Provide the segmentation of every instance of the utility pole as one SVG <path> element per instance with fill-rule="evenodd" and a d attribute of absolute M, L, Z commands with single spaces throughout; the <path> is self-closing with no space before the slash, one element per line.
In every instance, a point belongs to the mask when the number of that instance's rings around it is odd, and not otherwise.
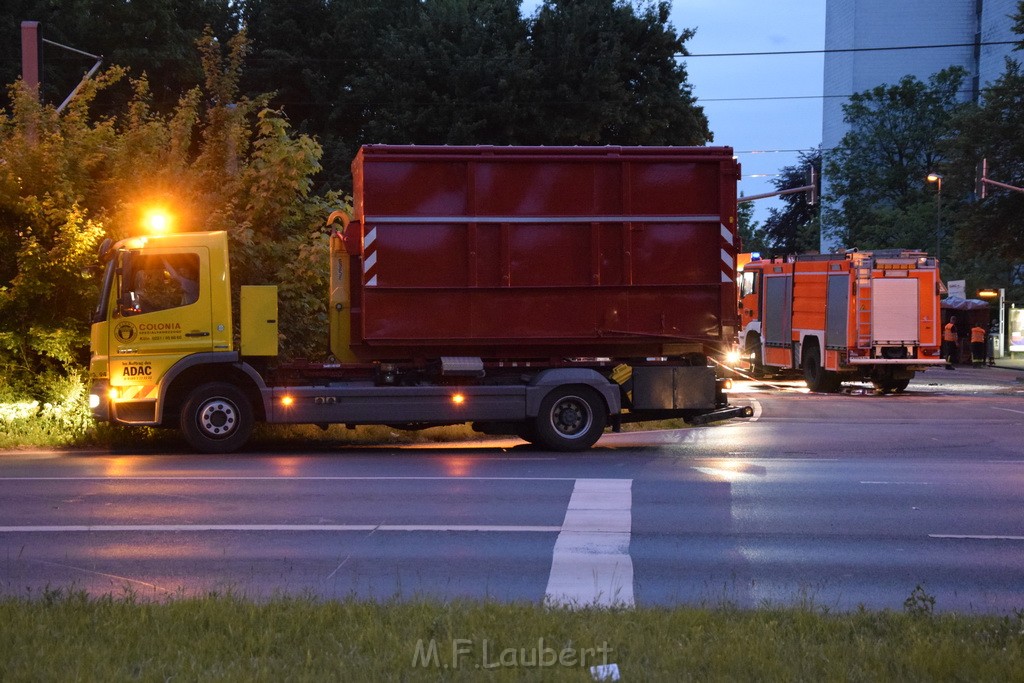
<path fill-rule="evenodd" d="M 818 201 L 818 191 L 817 172 L 814 166 L 809 166 L 806 173 L 807 180 L 807 184 L 802 186 L 774 192 L 748 196 L 744 196 L 737 199 L 737 204 L 768 198 L 801 193 L 805 193 L 806 202 L 810 206 L 816 205 Z"/>
<path fill-rule="evenodd" d="M 989 185 L 1003 189 L 1019 192 L 1024 192 L 1024 188 L 1015 186 L 989 179 L 987 176 L 988 172 L 987 159 L 982 159 L 980 166 L 980 171 L 976 191 L 980 199 L 986 199 Z"/>
<path fill-rule="evenodd" d="M 936 201 L 937 205 L 936 212 L 936 248 L 935 257 L 937 261 L 940 260 L 941 250 L 941 244 L 942 224 L 941 220 L 942 206 L 942 184 L 943 176 L 936 173 L 929 173 L 926 178 L 928 182 L 937 183 L 937 190 Z"/>
<path fill-rule="evenodd" d="M 38 21 L 22 21 L 21 26 L 22 73 L 22 79 L 27 88 L 38 97 L 41 78 L 42 54 L 42 47 L 40 33 L 40 26 Z"/>
<path fill-rule="evenodd" d="M 96 55 L 43 38 L 41 34 L 40 21 L 22 21 L 21 26 L 22 48 L 22 80 L 38 100 L 41 95 L 42 65 L 42 47 L 44 43 L 96 60 L 92 67 L 83 77 L 79 83 L 61 104 L 56 109 L 57 113 L 62 112 L 81 88 L 99 69 L 102 64 L 103 56 Z"/>
<path fill-rule="evenodd" d="M 22 57 L 22 81 L 29 94 L 38 101 L 41 95 L 42 43 L 40 33 L 40 25 L 38 21 L 23 21 L 21 25 Z M 25 120 L 25 136 L 29 146 L 34 146 L 38 138 L 37 122 L 35 116 L 28 116 Z"/>

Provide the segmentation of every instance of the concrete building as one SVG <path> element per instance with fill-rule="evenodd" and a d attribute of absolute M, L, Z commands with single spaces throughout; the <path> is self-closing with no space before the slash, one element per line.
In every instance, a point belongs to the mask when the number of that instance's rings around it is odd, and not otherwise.
<path fill-rule="evenodd" d="M 883 84 L 894 84 L 908 74 L 924 81 L 940 70 L 955 65 L 963 66 L 972 76 L 965 98 L 977 98 L 980 88 L 999 77 L 1004 69 L 1004 58 L 1011 55 L 1013 45 L 998 43 L 1022 39 L 1012 32 L 1012 16 L 1017 10 L 1018 0 L 827 0 L 823 95 L 822 146 L 827 159 L 828 150 L 836 146 L 848 130 L 842 108 L 849 96 Z M 823 236 L 820 243 L 823 251 L 838 248 Z M 910 46 L 933 46 L 917 49 L 878 49 Z M 827 184 L 822 191 L 823 201 L 829 201 Z"/>

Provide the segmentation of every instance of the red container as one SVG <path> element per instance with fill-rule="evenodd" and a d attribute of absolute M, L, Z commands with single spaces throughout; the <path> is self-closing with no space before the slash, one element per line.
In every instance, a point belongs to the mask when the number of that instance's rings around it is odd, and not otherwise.
<path fill-rule="evenodd" d="M 730 148 L 556 147 L 437 147 L 375 145 L 362 147 L 353 163 L 355 218 L 346 231 L 345 242 L 353 256 L 352 348 L 360 358 L 381 360 L 463 355 L 494 359 L 549 359 L 565 357 L 644 357 L 704 349 L 732 339 L 735 325 L 736 193 L 739 167 Z"/>

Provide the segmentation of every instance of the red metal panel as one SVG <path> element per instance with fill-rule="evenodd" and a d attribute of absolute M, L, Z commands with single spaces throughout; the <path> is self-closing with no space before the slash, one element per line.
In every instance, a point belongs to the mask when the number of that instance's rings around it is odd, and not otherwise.
<path fill-rule="evenodd" d="M 441 147 L 367 146 L 353 162 L 356 218 L 345 241 L 361 243 L 359 307 L 353 307 L 354 350 L 364 358 L 432 357 L 438 355 L 477 355 L 489 358 L 543 358 L 557 355 L 586 356 L 660 355 L 668 343 L 695 342 L 714 345 L 730 339 L 735 315 L 735 197 L 739 169 L 729 148 Z"/>

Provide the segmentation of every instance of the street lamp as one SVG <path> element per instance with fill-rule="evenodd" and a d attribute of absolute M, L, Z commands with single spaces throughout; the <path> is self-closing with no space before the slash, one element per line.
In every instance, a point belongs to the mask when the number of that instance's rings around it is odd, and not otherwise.
<path fill-rule="evenodd" d="M 937 183 L 937 199 L 936 222 L 936 253 L 935 255 L 937 263 L 940 259 L 941 251 L 940 241 L 941 235 L 941 202 L 942 182 L 943 176 L 936 173 L 929 173 L 926 178 L 928 182 L 932 182 Z"/>

